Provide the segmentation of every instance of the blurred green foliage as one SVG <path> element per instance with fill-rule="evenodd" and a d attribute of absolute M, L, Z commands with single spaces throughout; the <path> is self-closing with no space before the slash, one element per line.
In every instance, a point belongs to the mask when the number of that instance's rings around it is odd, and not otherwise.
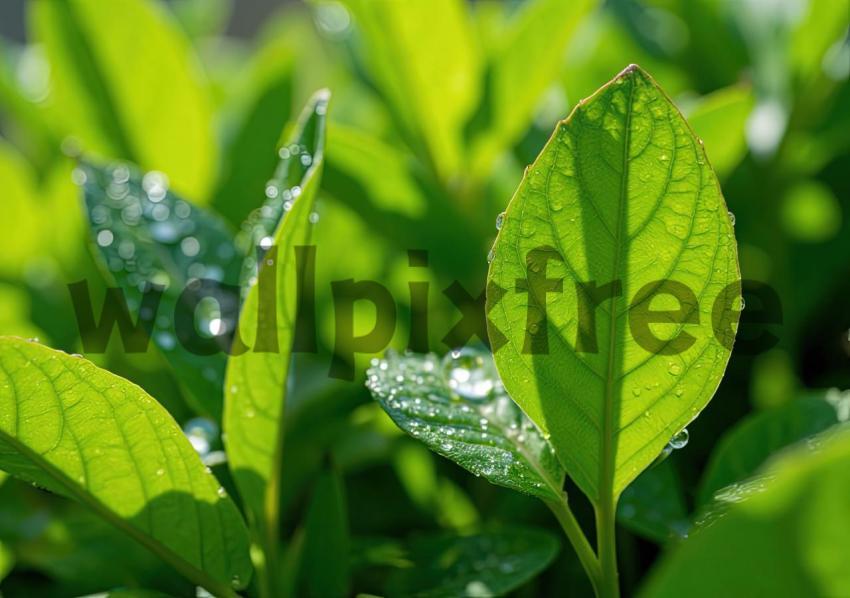
<path fill-rule="evenodd" d="M 691 444 L 669 457 L 663 483 L 673 494 L 649 501 L 680 521 L 679 496 L 689 514 L 696 507 L 701 473 L 724 432 L 746 416 L 799 400 L 803 390 L 850 386 L 850 177 L 850 2 L 846 0 L 514 0 L 503 2 L 356 0 L 283 3 L 250 40 L 229 35 L 228 21 L 252 5 L 223 0 L 114 0 L 28 0 L 26 44 L 0 39 L 0 243 L 0 333 L 37 337 L 51 346 L 79 353 L 79 335 L 66 284 L 87 279 L 98 311 L 106 282 L 97 269 L 72 172 L 77 151 L 100 160 L 125 160 L 166 173 L 176 190 L 188 200 L 214 208 L 233 229 L 262 202 L 278 139 L 313 91 L 324 86 L 334 93 L 316 233 L 318 353 L 296 355 L 287 410 L 281 503 L 288 587 L 321 594 L 346 590 L 377 593 L 422 579 L 398 574 L 404 563 L 424 558 L 421 543 L 396 547 L 415 533 L 510 525 L 556 526 L 538 502 L 475 479 L 399 434 L 361 385 L 370 355 L 357 355 L 353 383 L 328 378 L 335 326 L 330 281 L 346 279 L 379 281 L 393 293 L 399 316 L 391 345 L 404 350 L 409 338 L 410 281 L 430 282 L 429 346 L 442 354 L 454 343 L 444 339 L 461 314 L 441 291 L 457 280 L 474 300 L 483 290 L 494 222 L 559 118 L 628 64 L 639 63 L 670 94 L 703 139 L 735 217 L 743 277 L 767 282 L 782 298 L 782 323 L 769 328 L 779 339 L 774 351 L 761 355 L 733 354 L 726 377 L 710 406 L 690 429 Z M 9 596 L 61 596 L 126 587 L 191 595 L 195 591 L 143 556 L 114 560 L 128 542 L 115 531 L 82 524 L 87 512 L 14 480 L 0 484 L 0 591 Z M 805 573 L 820 578 L 806 589 L 829 594 L 844 588 L 815 543 L 829 534 L 828 517 L 846 518 L 846 503 L 834 502 L 843 478 L 799 490 L 816 477 L 846 470 L 846 438 L 784 483 L 785 505 L 809 495 L 828 511 L 805 510 L 795 521 L 815 521 L 805 538 L 809 557 L 820 563 Z M 87 357 L 146 388 L 182 423 L 195 412 L 169 366 L 152 346 L 146 354 L 125 354 L 114 335 L 106 354 Z M 661 552 L 661 532 L 632 525 L 621 531 L 622 586 L 634 593 Z M 521 596 L 589 592 L 573 553 L 562 550 L 556 564 L 515 591 Z M 746 555 L 781 541 L 765 534 L 758 512 L 784 513 L 766 500 L 729 518 L 754 530 Z M 351 555 L 350 567 L 336 566 L 349 581 L 321 579 L 328 571 L 306 564 L 319 542 Z M 358 326 L 366 333 L 375 321 L 374 309 L 357 305 Z M 428 250 L 428 269 L 409 266 L 407 249 Z M 332 517 L 345 531 L 314 530 L 319 517 Z M 712 535 L 692 552 L 713 559 Z M 590 527 L 590 510 L 576 505 L 577 516 Z M 663 588 L 673 574 L 663 573 L 652 587 Z"/>

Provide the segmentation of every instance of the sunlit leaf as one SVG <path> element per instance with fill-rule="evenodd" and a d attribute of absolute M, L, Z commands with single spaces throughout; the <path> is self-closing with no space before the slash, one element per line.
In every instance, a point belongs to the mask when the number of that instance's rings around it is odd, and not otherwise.
<path fill-rule="evenodd" d="M 699 504 L 707 505 L 717 491 L 724 487 L 751 477 L 770 456 L 779 450 L 813 436 L 840 422 L 842 416 L 847 419 L 850 407 L 850 398 L 844 398 L 844 412 L 840 411 L 842 396 L 839 391 L 831 391 L 825 395 L 813 395 L 800 397 L 780 407 L 757 413 L 741 421 L 720 439 L 703 474 L 698 499 Z"/>
<path fill-rule="evenodd" d="M 475 105 L 481 64 L 465 2 L 458 0 L 417 0 L 406 2 L 391 0 L 346 0 L 345 4 L 351 12 L 365 49 L 365 61 L 371 77 L 392 108 L 406 134 L 414 139 L 417 147 L 433 164 L 437 173 L 446 178 L 458 172 L 461 163 L 463 126 Z"/>
<path fill-rule="evenodd" d="M 86 151 L 139 164 L 144 168 L 167 172 L 175 186 L 194 200 L 204 201 L 211 186 L 218 156 L 212 123 L 211 104 L 200 69 L 190 43 L 172 18 L 159 3 L 136 0 L 116 0 L 107 11 L 99 0 L 37 1 L 29 4 L 31 24 L 35 39 L 43 44 L 51 69 L 51 101 L 54 119 L 61 131 L 79 138 Z"/>
<path fill-rule="evenodd" d="M 75 174 L 82 183 L 92 240 L 106 272 L 124 291 L 132 316 L 153 322 L 152 340 L 173 367 L 177 377 L 185 385 L 199 410 L 218 419 L 221 415 L 221 393 L 230 334 L 233 330 L 239 301 L 237 287 L 241 265 L 241 254 L 234 246 L 232 233 L 218 217 L 181 199 L 169 187 L 169 179 L 165 174 L 153 171 L 143 174 L 124 164 L 102 167 L 83 161 Z M 165 289 L 155 314 L 140 311 L 144 293 L 151 290 L 151 284 Z"/>
<path fill-rule="evenodd" d="M 737 320 L 738 268 L 733 230 L 717 180 L 695 135 L 670 100 L 644 71 L 632 65 L 581 105 L 560 125 L 524 178 L 509 205 L 495 243 L 489 274 L 488 310 L 491 343 L 505 342 L 495 350 L 495 360 L 507 391 L 552 442 L 569 475 L 594 503 L 614 499 L 709 402 L 725 369 Z M 660 308 L 674 312 L 658 319 Z M 715 303 L 720 303 L 720 315 L 712 314 Z"/>
<path fill-rule="evenodd" d="M 243 288 L 248 289 L 240 315 L 240 335 L 249 351 L 231 357 L 227 365 L 224 424 L 229 465 L 243 499 L 258 524 L 276 537 L 280 466 L 282 456 L 284 403 L 294 337 L 297 305 L 296 282 L 300 269 L 295 247 L 308 245 L 313 226 L 314 202 L 321 178 L 325 133 L 325 119 L 329 98 L 328 91 L 320 91 L 309 101 L 289 142 L 281 149 L 281 159 L 267 189 L 268 201 L 250 217 L 243 227 L 239 243 L 248 256 L 242 270 Z M 272 299 L 261 298 L 258 277 L 262 280 L 269 275 L 274 288 Z M 273 311 L 275 320 L 259 321 L 261 308 L 265 318 Z M 262 257 L 258 267 L 257 252 L 272 249 Z"/>
<path fill-rule="evenodd" d="M 531 421 L 523 415 L 501 386 L 489 355 L 466 349 L 455 359 L 450 352 L 442 365 L 434 355 L 420 356 L 401 356 L 391 353 L 368 371 L 368 384 L 373 394 L 397 425 L 433 450 L 492 483 L 549 500 L 562 500 L 563 472 L 550 445 Z M 465 383 L 459 388 L 455 382 L 464 375 L 476 380 L 477 384 Z M 453 374 L 455 389 L 451 388 Z"/>
<path fill-rule="evenodd" d="M 850 512 L 846 507 L 846 498 L 850 492 L 850 437 L 845 431 L 823 440 L 813 449 L 804 445 L 777 459 L 764 471 L 759 485 L 730 498 L 733 502 L 711 523 L 698 529 L 666 556 L 652 574 L 641 596 L 680 596 L 707 597 L 727 594 L 731 591 L 741 596 L 842 596 L 850 593 L 850 571 L 846 566 L 846 556 L 850 550 L 850 539 L 845 532 L 850 526 Z M 758 575 L 759 571 L 770 571 L 770 575 Z"/>
<path fill-rule="evenodd" d="M 545 569 L 555 557 L 559 549 L 558 540 L 547 532 L 526 528 L 507 528 L 468 536 L 436 535 L 415 537 L 408 544 L 407 557 L 411 562 L 411 567 L 397 570 L 388 583 L 389 594 L 396 595 L 428 597 L 445 596 L 497 596 L 504 595 L 521 586 Z"/>
<path fill-rule="evenodd" d="M 240 588 L 248 582 L 251 572 L 247 533 L 238 511 L 203 464 L 171 416 L 140 388 L 84 360 L 23 340 L 5 336 L 0 343 L 0 466 L 10 474 L 80 502 L 163 559 L 188 578 L 213 592 L 229 594 L 231 583 Z"/>
<path fill-rule="evenodd" d="M 41 216 L 35 194 L 34 174 L 30 166 L 12 147 L 0 141 L 0 178 L 3 182 L 4 196 L 3 200 L 4 214 L 0 224 L 0 231 L 5 239 L 3 250 L 0 254 L 0 274 L 9 277 L 16 277 L 22 274 L 30 260 L 37 254 L 40 243 L 46 241 L 41 238 Z"/>

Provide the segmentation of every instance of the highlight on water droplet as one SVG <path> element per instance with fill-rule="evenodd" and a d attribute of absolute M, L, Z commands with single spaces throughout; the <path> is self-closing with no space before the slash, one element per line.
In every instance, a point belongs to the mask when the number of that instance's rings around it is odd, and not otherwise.
<path fill-rule="evenodd" d="M 450 389 L 461 397 L 474 400 L 479 400 L 487 398 L 493 390 L 497 376 L 494 365 L 490 356 L 473 347 L 464 347 L 453 350 L 443 358 L 442 371 L 445 382 Z"/>

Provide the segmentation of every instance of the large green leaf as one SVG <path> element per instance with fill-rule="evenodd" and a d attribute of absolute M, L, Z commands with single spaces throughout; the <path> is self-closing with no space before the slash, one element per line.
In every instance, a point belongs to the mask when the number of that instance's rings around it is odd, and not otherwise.
<path fill-rule="evenodd" d="M 258 524 L 267 528 L 267 532 L 276 534 L 280 467 L 283 442 L 283 418 L 286 387 L 295 332 L 297 293 L 296 283 L 300 268 L 295 247 L 308 245 L 313 226 L 314 203 L 321 177 L 329 93 L 321 90 L 309 101 L 289 142 L 282 147 L 280 164 L 267 189 L 268 202 L 252 215 L 243 227 L 240 242 L 246 251 L 270 250 L 262 258 L 258 268 L 257 258 L 249 255 L 243 267 L 242 278 L 248 291 L 240 314 L 239 332 L 249 350 L 229 359 L 226 372 L 224 427 L 229 464 L 242 497 Z M 262 298 L 258 278 L 262 281 L 271 276 L 273 296 L 267 290 Z M 272 311 L 275 315 L 274 321 L 258 322 L 261 308 L 265 317 Z M 257 346 L 259 326 L 263 327 L 263 346 Z"/>
<path fill-rule="evenodd" d="M 499 382 L 490 355 L 464 349 L 447 355 L 442 365 L 433 354 L 401 356 L 391 352 L 382 360 L 376 361 L 368 373 L 368 385 L 374 396 L 397 425 L 436 452 L 454 461 L 477 476 L 482 476 L 492 483 L 549 500 L 563 500 L 564 473 L 550 445 L 534 425 L 516 406 Z M 477 383 L 466 382 L 460 393 L 450 387 L 450 383 L 466 376 Z"/>
<path fill-rule="evenodd" d="M 458 173 L 461 164 L 463 127 L 477 100 L 477 85 L 481 61 L 475 44 L 466 4 L 460 0 L 413 0 L 406 2 L 391 0 L 345 0 L 363 40 L 366 64 L 375 84 L 386 99 L 403 130 L 414 142 L 415 147 L 425 155 L 444 179 Z"/>
<path fill-rule="evenodd" d="M 547 567 L 556 556 L 559 548 L 557 539 L 548 532 L 527 528 L 507 528 L 465 536 L 454 536 L 446 534 L 423 536 L 410 540 L 407 549 L 407 557 L 411 563 L 410 567 L 398 570 L 388 582 L 388 594 L 392 596 L 417 596 L 422 597 L 453 596 L 484 597 L 504 595 L 521 586 Z"/>
<path fill-rule="evenodd" d="M 212 184 L 218 157 L 212 124 L 212 107 L 199 64 L 190 44 L 179 27 L 159 3 L 136 0 L 116 0 L 107 8 L 98 0 L 38 1 L 30 3 L 30 18 L 35 39 L 43 44 L 51 69 L 51 104 L 59 129 L 78 138 L 88 151 L 135 162 L 145 168 L 167 172 L 178 189 L 196 200 L 204 200 Z"/>
<path fill-rule="evenodd" d="M 847 556 L 850 552 L 850 512 L 847 508 L 847 497 L 850 492 L 850 434 L 845 430 L 817 443 L 816 449 L 803 445 L 775 460 L 756 484 L 727 495 L 727 507 L 708 524 L 694 531 L 690 537 L 664 558 L 651 576 L 642 594 L 648 597 L 684 596 L 707 597 L 732 594 L 738 596 L 845 596 L 850 594 L 850 570 L 847 566 Z"/>
<path fill-rule="evenodd" d="M 222 595 L 231 595 L 230 586 L 243 587 L 251 576 L 247 533 L 238 510 L 203 464 L 177 424 L 161 406 L 137 386 L 84 360 L 18 338 L 2 337 L 0 347 L 0 467 L 18 477 L 78 501 L 155 553 L 192 581 Z"/>
<path fill-rule="evenodd" d="M 711 457 L 702 478 L 698 501 L 702 505 L 708 504 L 716 492 L 722 488 L 747 479 L 775 452 L 819 433 L 847 418 L 847 410 L 850 400 L 837 391 L 831 391 L 826 395 L 832 400 L 826 400 L 822 395 L 801 397 L 775 409 L 758 413 L 743 420 L 721 438 Z"/>
<path fill-rule="evenodd" d="M 127 298 L 131 313 L 135 314 L 149 285 L 165 287 L 156 314 L 138 314 L 154 321 L 152 339 L 172 366 L 179 380 L 186 386 L 197 409 L 218 419 L 222 416 L 221 395 L 230 333 L 233 329 L 239 300 L 237 290 L 241 266 L 241 255 L 234 245 L 232 233 L 218 217 L 181 199 L 171 191 L 167 175 L 154 171 L 143 174 L 124 164 L 102 167 L 84 162 L 79 165 L 76 175 L 82 184 L 92 238 L 105 270 L 117 283 Z M 192 322 L 184 310 L 206 295 L 215 295 L 219 302 L 218 307 L 206 300 L 198 301 Z M 202 279 L 209 281 L 193 292 L 191 286 Z M 194 331 L 182 331 L 182 325 L 191 324 Z"/>
<path fill-rule="evenodd" d="M 724 343 L 714 335 L 712 307 L 738 297 L 727 287 L 739 278 L 733 229 L 715 176 L 695 135 L 666 95 L 645 72 L 633 64 L 583 103 L 562 123 L 527 172 L 508 208 L 496 241 L 489 276 L 488 308 L 491 342 L 497 345 L 495 360 L 509 394 L 550 438 L 567 472 L 594 503 L 615 498 L 705 406 L 715 392 L 726 366 L 737 310 L 721 310 L 717 321 Z M 649 310 L 663 309 L 675 312 L 662 324 L 646 324 Z M 605 284 L 621 284 L 622 295 L 605 299 Z M 553 292 L 558 280 L 564 284 L 560 292 Z"/>

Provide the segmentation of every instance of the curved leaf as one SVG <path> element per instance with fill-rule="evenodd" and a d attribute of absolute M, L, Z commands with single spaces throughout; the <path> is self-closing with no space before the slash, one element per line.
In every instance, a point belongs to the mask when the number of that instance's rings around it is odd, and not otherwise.
<path fill-rule="evenodd" d="M 594 503 L 615 498 L 660 453 L 670 439 L 696 417 L 711 398 L 726 368 L 737 310 L 726 310 L 713 322 L 713 306 L 737 296 L 738 265 L 733 231 L 719 187 L 701 145 L 673 104 L 648 75 L 634 64 L 582 103 L 556 129 L 510 202 L 495 244 L 488 285 L 489 332 L 500 374 L 509 393 L 550 438 L 567 472 Z M 678 312 L 661 324 L 653 324 L 648 309 L 658 312 L 661 308 Z M 713 323 L 722 335 L 716 339 Z"/>
<path fill-rule="evenodd" d="M 482 476 L 492 483 L 545 499 L 563 501 L 564 472 L 554 455 L 552 447 L 528 418 L 521 412 L 499 384 L 495 384 L 492 393 L 479 399 L 465 399 L 452 392 L 442 374 L 443 369 L 434 354 L 401 356 L 389 352 L 385 359 L 375 363 L 368 373 L 368 385 L 374 396 L 397 425 L 437 453 L 455 462 L 477 476 Z M 495 371 L 487 354 L 489 367 L 495 379 Z"/>
<path fill-rule="evenodd" d="M 518 527 L 490 531 L 468 536 L 436 535 L 415 537 L 408 543 L 407 550 L 411 566 L 397 571 L 388 582 L 388 594 L 392 596 L 416 596 L 420 597 L 455 596 L 483 597 L 504 595 L 518 588 L 545 569 L 557 555 L 559 548 L 558 540 L 550 533 L 535 529 Z"/>
<path fill-rule="evenodd" d="M 205 199 L 212 183 L 218 157 L 212 125 L 212 107 L 199 64 L 189 41 L 171 17 L 159 4 L 140 0 L 117 0 L 107 11 L 99 0 L 69 0 L 61 2 L 39 0 L 30 5 L 30 16 L 36 39 L 43 43 L 51 68 L 52 98 L 61 130 L 82 140 L 86 150 L 134 162 L 145 168 L 166 171 L 179 190 L 198 200 Z"/>
<path fill-rule="evenodd" d="M 230 584 L 243 588 L 251 576 L 247 533 L 238 510 L 203 464 L 177 424 L 161 406 L 137 386 L 86 361 L 21 339 L 3 337 L 0 341 L 0 467 L 18 477 L 78 501 L 153 552 L 191 580 L 215 593 L 231 596 Z"/>
<path fill-rule="evenodd" d="M 83 183 L 85 204 L 93 240 L 105 269 L 123 290 L 132 314 L 141 305 L 144 292 L 154 285 L 165 289 L 155 314 L 139 312 L 139 317 L 153 321 L 152 339 L 172 366 L 178 379 L 186 386 L 200 411 L 221 419 L 221 396 L 229 337 L 235 325 L 235 313 L 238 308 L 238 284 L 242 258 L 234 245 L 232 234 L 218 217 L 181 199 L 170 190 L 168 178 L 164 174 L 153 171 L 144 175 L 124 164 L 102 167 L 82 161 L 76 174 Z M 181 319 L 175 315 L 206 294 L 218 296 L 219 315 L 199 304 L 196 311 L 206 329 L 198 331 L 185 313 Z M 213 286 L 196 294 L 189 287 L 191 281 L 208 280 Z M 193 325 L 193 334 L 178 332 L 177 322 Z"/>
<path fill-rule="evenodd" d="M 741 492 L 722 514 L 710 524 L 697 530 L 664 558 L 652 574 L 641 595 L 646 597 L 689 596 L 697 598 L 732 594 L 743 596 L 844 596 L 850 594 L 850 570 L 847 566 L 847 556 L 850 552 L 850 512 L 847 508 L 847 497 L 850 492 L 850 434 L 845 430 L 833 434 L 825 433 L 815 449 L 802 445 L 777 459 L 765 471 L 757 488 Z"/>
<path fill-rule="evenodd" d="M 240 337 L 251 350 L 229 358 L 226 373 L 224 427 L 229 464 L 242 498 L 258 522 L 276 535 L 281 451 L 283 442 L 283 419 L 287 380 L 295 331 L 297 302 L 296 285 L 299 269 L 295 247 L 308 245 L 313 225 L 311 216 L 322 173 L 325 132 L 325 117 L 330 97 L 328 91 L 320 91 L 309 101 L 288 144 L 281 147 L 281 159 L 267 192 L 271 198 L 249 218 L 238 241 L 246 252 L 275 247 L 274 253 L 263 255 L 259 273 L 257 258 L 249 256 L 243 266 L 242 277 L 247 294 L 240 315 Z M 270 300 L 268 292 L 261 298 L 258 277 L 271 276 L 274 292 Z M 274 312 L 274 321 L 259 319 L 261 309 L 267 318 L 269 312 Z M 257 344 L 260 329 L 267 346 L 261 347 Z"/>
<path fill-rule="evenodd" d="M 830 401 L 821 396 L 809 396 L 801 397 L 775 409 L 758 413 L 741 421 L 720 439 L 703 474 L 699 492 L 698 504 L 707 505 L 717 491 L 734 483 L 743 481 L 752 476 L 763 463 L 775 452 L 819 433 L 840 422 L 837 401 L 843 400 L 839 391 L 831 391 L 826 397 L 834 397 L 835 401 Z M 850 400 L 844 397 L 845 411 Z"/>

